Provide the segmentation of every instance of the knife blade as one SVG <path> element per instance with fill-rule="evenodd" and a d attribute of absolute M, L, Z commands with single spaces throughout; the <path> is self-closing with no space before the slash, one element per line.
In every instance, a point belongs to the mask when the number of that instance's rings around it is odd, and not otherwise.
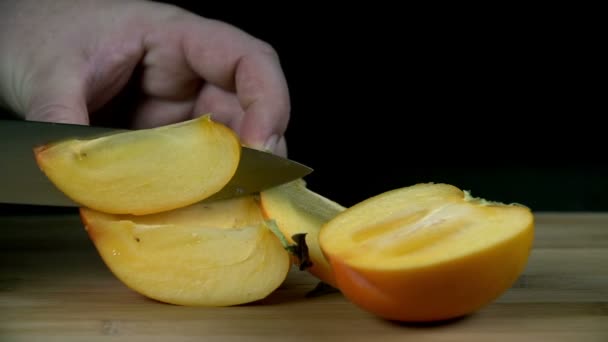
<path fill-rule="evenodd" d="M 60 206 L 73 207 L 78 205 L 61 192 L 44 174 L 37 165 L 33 152 L 34 147 L 60 140 L 70 138 L 76 138 L 85 139 L 102 135 L 121 132 L 126 130 L 112 128 L 8 119 L 0 121 L 0 203 L 49 206 Z M 300 163 L 272 154 L 243 146 L 240 162 L 236 172 L 232 179 L 223 189 L 205 200 L 210 201 L 223 199 L 250 194 L 303 177 L 312 172 L 311 168 Z"/>

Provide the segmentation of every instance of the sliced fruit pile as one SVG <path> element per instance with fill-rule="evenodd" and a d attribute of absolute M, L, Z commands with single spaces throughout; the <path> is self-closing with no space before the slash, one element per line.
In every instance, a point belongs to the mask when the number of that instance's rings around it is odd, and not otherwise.
<path fill-rule="evenodd" d="M 200 202 L 223 188 L 233 176 L 240 160 L 241 144 L 234 132 L 207 115 L 190 121 L 146 130 L 132 131 L 86 140 L 62 141 L 35 148 L 35 157 L 41 169 L 57 187 L 81 206 L 81 216 L 90 237 L 108 268 L 127 286 L 143 295 L 160 301 L 181 305 L 227 306 L 253 302 L 268 296 L 281 286 L 293 264 L 337 289 L 355 305 L 383 318 L 402 321 L 436 321 L 467 315 L 489 304 L 512 286 L 526 266 L 534 236 L 534 218 L 530 209 L 522 205 L 496 203 L 477 198 L 449 184 L 418 184 L 382 193 L 347 208 L 309 189 L 302 178 L 253 195 L 212 202 Z"/>

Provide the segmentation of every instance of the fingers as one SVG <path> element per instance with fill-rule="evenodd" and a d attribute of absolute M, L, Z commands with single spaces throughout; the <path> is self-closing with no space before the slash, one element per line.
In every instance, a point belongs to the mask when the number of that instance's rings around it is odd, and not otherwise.
<path fill-rule="evenodd" d="M 243 117 L 244 117 L 244 111 L 239 102 L 237 96 L 233 93 L 225 90 L 212 84 L 207 83 L 201 91 L 193 112 L 195 117 L 209 113 L 212 113 L 212 118 L 216 121 L 220 122 L 230 127 L 240 136 L 240 129 Z"/>
<path fill-rule="evenodd" d="M 288 123 L 290 112 L 289 96 L 286 83 L 279 68 L 278 60 L 272 56 L 263 53 L 249 55 L 249 57 L 241 59 L 237 67 L 235 77 L 237 91 L 241 104 L 245 111 L 241 126 L 241 135 L 246 143 L 266 150 L 275 151 L 278 141 L 282 138 Z"/>
<path fill-rule="evenodd" d="M 240 129 L 245 114 L 240 104 L 236 95 L 211 84 L 206 84 L 203 88 L 194 109 L 194 116 L 199 116 L 207 113 L 211 113 L 214 120 L 221 122 L 231 127 L 240 135 Z M 264 148 L 286 158 L 287 154 L 287 148 L 285 138 L 273 135 Z"/>
<path fill-rule="evenodd" d="M 269 149 L 278 155 L 283 157 L 287 157 L 288 156 L 288 152 L 287 147 L 286 140 L 284 136 L 282 136 L 279 140 L 277 144 L 274 148 L 275 149 Z"/>
<path fill-rule="evenodd" d="M 190 119 L 193 106 L 193 101 L 173 101 L 156 98 L 148 98 L 140 103 L 133 118 L 132 125 L 133 129 L 142 129 L 162 126 Z"/>
<path fill-rule="evenodd" d="M 73 68 L 59 66 L 49 70 L 43 74 L 39 74 L 32 78 L 37 81 L 35 84 L 29 84 L 30 90 L 27 101 L 25 119 L 33 121 L 41 121 L 88 125 L 89 121 L 86 97 L 86 80 L 85 73 L 79 68 Z"/>
<path fill-rule="evenodd" d="M 227 91 L 235 91 L 238 102 L 244 113 L 240 123 L 239 131 L 244 144 L 257 148 L 265 148 L 265 146 L 277 146 L 271 141 L 279 141 L 285 132 L 290 114 L 290 103 L 287 85 L 277 55 L 273 49 L 266 44 L 227 24 L 221 22 L 194 17 L 189 22 L 180 22 L 182 30 L 182 47 L 187 61 L 191 68 L 205 80 Z"/>

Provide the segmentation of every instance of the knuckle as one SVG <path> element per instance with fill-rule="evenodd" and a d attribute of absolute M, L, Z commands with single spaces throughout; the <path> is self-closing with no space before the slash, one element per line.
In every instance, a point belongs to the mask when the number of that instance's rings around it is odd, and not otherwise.
<path fill-rule="evenodd" d="M 72 123 L 77 119 L 75 113 L 75 109 L 70 106 L 62 104 L 56 103 L 51 103 L 38 106 L 29 111 L 26 115 L 26 119 L 31 120 L 51 122 Z"/>
<path fill-rule="evenodd" d="M 258 40 L 258 51 L 263 54 L 266 55 L 270 56 L 274 58 L 278 58 L 278 53 L 276 49 L 270 43 L 260 40 Z"/>

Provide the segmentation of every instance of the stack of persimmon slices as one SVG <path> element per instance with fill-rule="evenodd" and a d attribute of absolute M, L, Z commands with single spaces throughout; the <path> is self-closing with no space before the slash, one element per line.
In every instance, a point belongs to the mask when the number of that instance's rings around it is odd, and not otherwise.
<path fill-rule="evenodd" d="M 476 198 L 452 185 L 431 183 L 417 184 L 379 194 L 347 208 L 307 188 L 305 181 L 300 179 L 255 194 L 215 201 L 203 201 L 223 188 L 234 175 L 240 160 L 242 146 L 238 137 L 232 130 L 206 115 L 193 120 L 151 129 L 124 132 L 83 140 L 74 139 L 49 143 L 34 150 L 37 164 L 56 187 L 81 206 L 81 218 L 92 241 L 106 265 L 121 282 L 142 295 L 161 301 L 180 305 L 229 306 L 253 302 L 265 298 L 281 286 L 292 266 L 296 265 L 337 289 L 357 307 L 384 318 L 402 321 L 433 321 L 453 318 L 472 313 L 489 304 L 510 288 L 525 269 L 534 238 L 534 218 L 530 209 L 522 205 L 497 203 Z"/>

